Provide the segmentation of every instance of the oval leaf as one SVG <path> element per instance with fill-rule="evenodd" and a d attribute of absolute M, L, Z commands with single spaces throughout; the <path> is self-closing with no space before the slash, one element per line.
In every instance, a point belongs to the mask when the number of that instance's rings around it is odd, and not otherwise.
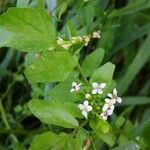
<path fill-rule="evenodd" d="M 49 52 L 43 52 L 39 58 L 35 60 L 33 64 L 26 68 L 25 73 L 29 81 L 36 82 L 53 82 L 62 81 L 68 78 L 68 77 L 77 63 L 77 58 L 73 56 L 71 56 L 71 54 L 67 52 L 61 51 L 53 52 L 55 51 L 51 52 L 47 51 Z"/>
<path fill-rule="evenodd" d="M 44 101 L 37 99 L 32 99 L 28 104 L 28 106 L 31 111 L 35 116 L 41 120 L 41 122 L 48 124 L 52 124 L 68 128 L 74 128 L 79 125 L 78 121 L 74 118 L 73 113 L 70 112 L 70 109 L 68 112 L 68 108 L 62 103 L 46 101 Z"/>
<path fill-rule="evenodd" d="M 46 11 L 42 9 L 24 8 L 9 8 L 8 11 L 0 16 L 0 34 L 2 38 L 0 38 L 0 47 L 11 47 L 19 50 L 28 51 L 43 51 L 48 49 L 49 48 L 54 46 L 56 37 L 55 36 L 55 30 L 54 25 L 51 18 Z M 40 19 L 40 24 L 39 22 Z"/>
<path fill-rule="evenodd" d="M 106 83 L 111 81 L 113 77 L 113 74 L 115 69 L 115 65 L 109 62 L 105 64 L 95 71 L 92 76 L 90 80 L 90 82 L 95 82 L 93 81 L 102 82 L 106 82 Z"/>

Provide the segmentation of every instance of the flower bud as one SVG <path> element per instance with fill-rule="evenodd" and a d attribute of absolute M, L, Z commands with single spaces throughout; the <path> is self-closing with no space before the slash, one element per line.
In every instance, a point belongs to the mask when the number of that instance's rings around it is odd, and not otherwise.
<path fill-rule="evenodd" d="M 91 99 L 91 96 L 88 92 L 85 96 L 86 99 Z"/>

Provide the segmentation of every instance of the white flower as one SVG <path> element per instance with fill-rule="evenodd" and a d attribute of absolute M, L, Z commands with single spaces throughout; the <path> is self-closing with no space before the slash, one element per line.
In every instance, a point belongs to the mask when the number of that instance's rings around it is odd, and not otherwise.
<path fill-rule="evenodd" d="M 73 37 L 72 36 L 71 41 L 73 44 L 79 43 L 83 41 L 83 38 L 79 36 L 75 36 L 77 37 Z"/>
<path fill-rule="evenodd" d="M 72 82 L 72 87 L 70 91 L 71 92 L 75 92 L 79 90 L 80 90 L 80 85 L 81 87 L 82 83 L 77 84 L 76 82 Z"/>
<path fill-rule="evenodd" d="M 103 120 L 107 120 L 108 116 L 112 115 L 113 114 L 113 110 L 109 109 L 107 111 L 103 111 L 100 115 L 100 116 Z"/>
<path fill-rule="evenodd" d="M 87 46 L 90 41 L 90 36 L 86 35 L 87 36 L 83 36 L 83 39 L 85 43 L 84 45 Z"/>
<path fill-rule="evenodd" d="M 58 36 L 57 43 L 65 49 L 69 49 L 72 45 L 73 44 L 69 41 L 67 41 L 63 40 L 60 36 L 59 38 Z"/>
<path fill-rule="evenodd" d="M 95 38 L 101 38 L 100 34 L 100 30 L 94 32 L 93 33 L 92 37 Z"/>
<path fill-rule="evenodd" d="M 114 109 L 114 105 L 115 101 L 112 99 L 110 99 L 106 98 L 105 101 L 105 103 L 102 109 L 103 111 L 107 111 L 109 109 L 113 111 Z"/>
<path fill-rule="evenodd" d="M 99 84 L 95 82 L 93 82 L 92 85 L 93 87 L 92 94 L 97 94 L 95 93 L 102 94 L 103 93 L 102 89 L 106 87 L 106 83 L 103 83 Z"/>
<path fill-rule="evenodd" d="M 109 93 L 108 96 L 110 98 L 114 101 L 120 103 L 122 102 L 122 99 L 121 98 L 117 96 L 117 91 L 115 87 L 113 90 L 113 94 Z"/>
<path fill-rule="evenodd" d="M 82 115 L 86 118 L 87 118 L 88 112 L 92 111 L 92 106 L 90 106 L 88 101 L 86 100 L 82 103 L 84 104 L 79 104 L 78 106 L 81 111 L 82 111 Z"/>
<path fill-rule="evenodd" d="M 91 99 L 91 96 L 88 92 L 85 96 L 86 99 Z"/>

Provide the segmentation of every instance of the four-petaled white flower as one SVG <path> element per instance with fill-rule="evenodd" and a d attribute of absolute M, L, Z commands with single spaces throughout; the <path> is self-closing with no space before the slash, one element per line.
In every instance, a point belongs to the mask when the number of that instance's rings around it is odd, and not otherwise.
<path fill-rule="evenodd" d="M 103 83 L 99 84 L 95 82 L 93 82 L 92 87 L 93 87 L 92 94 L 98 94 L 96 93 L 101 94 L 103 93 L 102 89 L 106 87 L 106 83 Z"/>
<path fill-rule="evenodd" d="M 93 33 L 92 37 L 95 38 L 101 38 L 100 31 L 100 30 L 94 32 Z"/>
<path fill-rule="evenodd" d="M 77 84 L 76 82 L 72 82 L 72 87 L 70 91 L 71 92 L 75 92 L 79 90 L 80 90 L 80 85 L 81 87 L 82 83 Z"/>
<path fill-rule="evenodd" d="M 100 116 L 103 120 L 107 120 L 108 116 L 112 115 L 113 114 L 113 110 L 109 109 L 105 111 L 103 111 L 100 115 Z"/>
<path fill-rule="evenodd" d="M 109 110 L 109 109 L 113 111 L 114 110 L 114 106 L 115 102 L 113 99 L 105 98 L 105 104 L 103 106 L 102 110 L 105 111 Z"/>
<path fill-rule="evenodd" d="M 92 106 L 90 106 L 88 101 L 86 100 L 82 103 L 84 104 L 79 104 L 78 106 L 81 111 L 82 111 L 82 115 L 86 118 L 87 118 L 88 112 L 92 111 Z"/>
<path fill-rule="evenodd" d="M 110 99 L 116 102 L 121 103 L 122 101 L 121 97 L 118 97 L 116 88 L 114 88 L 113 91 L 112 95 L 110 92 L 108 95 L 109 98 L 112 98 Z"/>

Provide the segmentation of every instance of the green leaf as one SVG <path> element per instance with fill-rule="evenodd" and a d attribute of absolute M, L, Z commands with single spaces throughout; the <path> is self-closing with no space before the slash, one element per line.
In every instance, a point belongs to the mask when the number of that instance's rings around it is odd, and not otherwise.
<path fill-rule="evenodd" d="M 129 138 L 133 138 L 133 136 L 135 129 L 133 124 L 130 120 L 126 120 L 124 127 L 123 125 L 123 129 L 122 129 L 124 134 Z"/>
<path fill-rule="evenodd" d="M 92 76 L 90 80 L 90 82 L 95 82 L 93 81 L 102 82 L 106 82 L 106 83 L 111 81 L 113 77 L 113 74 L 115 69 L 115 65 L 109 62 L 105 64 L 95 71 Z"/>
<path fill-rule="evenodd" d="M 99 65 L 101 65 L 104 55 L 104 51 L 105 53 L 104 49 L 100 48 L 97 48 L 95 51 L 88 55 L 86 57 L 84 61 L 82 66 L 83 70 L 84 73 L 86 77 L 87 77 L 91 76 L 93 72 L 97 69 L 98 69 Z"/>
<path fill-rule="evenodd" d="M 67 5 L 68 1 L 67 3 L 68 0 L 66 0 L 62 2 L 61 5 L 58 15 L 59 20 L 63 14 L 66 10 L 67 9 Z"/>
<path fill-rule="evenodd" d="M 49 52 L 43 52 L 39 58 L 34 61 L 34 63 L 30 65 L 26 68 L 25 73 L 29 81 L 36 82 L 53 82 L 62 81 L 68 78 L 68 77 L 77 63 L 77 57 L 71 55 L 70 53 L 61 51 L 51 51 L 53 52 L 47 51 Z"/>
<path fill-rule="evenodd" d="M 120 81 L 118 81 L 118 89 L 120 93 L 121 94 L 125 93 L 131 83 L 135 77 L 141 69 L 149 59 L 150 55 L 150 48 L 149 50 L 150 44 L 150 35 L 149 35 L 143 44 L 133 61 L 129 67 L 127 71 L 123 77 L 122 77 Z"/>
<path fill-rule="evenodd" d="M 115 12 L 113 13 L 108 17 L 113 17 L 125 15 L 134 13 L 148 8 L 150 7 L 150 1 L 148 0 L 135 0 L 135 1 L 131 3 L 125 7 L 117 11 L 113 11 Z"/>
<path fill-rule="evenodd" d="M 74 81 L 78 83 L 79 83 L 81 82 L 77 81 L 78 75 L 79 74 L 73 73 L 68 77 L 68 79 L 62 82 L 61 82 L 53 88 L 52 89 L 48 91 L 48 99 L 56 101 L 69 102 L 73 102 L 78 101 L 76 94 L 77 93 L 71 93 L 70 91 L 73 80 Z"/>
<path fill-rule="evenodd" d="M 93 6 L 91 5 L 87 5 L 84 9 L 84 16 L 86 24 L 87 32 L 90 32 L 92 29 L 93 19 L 94 21 L 95 10 Z"/>
<path fill-rule="evenodd" d="M 67 23 L 67 27 L 68 37 L 70 38 L 74 36 L 77 36 L 78 35 L 76 30 L 72 23 L 68 20 Z"/>
<path fill-rule="evenodd" d="M 124 49 L 123 48 L 131 43 L 137 39 L 142 37 L 147 34 L 148 34 L 148 32 L 150 28 L 150 24 L 149 22 L 145 24 L 138 28 L 137 27 L 135 31 L 134 28 L 132 28 L 128 31 L 126 31 L 126 28 L 120 29 L 125 31 L 123 32 L 121 31 L 119 35 L 116 38 L 116 40 L 112 49 L 112 52 L 113 54 L 120 50 Z M 126 21 L 124 26 L 126 26 L 127 22 Z"/>
<path fill-rule="evenodd" d="M 118 118 L 117 119 L 115 123 L 116 128 L 118 128 L 119 129 L 122 125 L 123 127 L 123 125 L 125 122 L 125 118 L 121 116 Z"/>
<path fill-rule="evenodd" d="M 48 124 L 52 124 L 68 128 L 74 128 L 78 126 L 79 125 L 78 121 L 74 118 L 73 113 L 69 110 L 68 109 L 66 105 L 62 103 L 48 101 L 44 101 L 37 99 L 31 99 L 33 100 L 29 101 L 28 106 L 32 113 L 44 123 Z"/>
<path fill-rule="evenodd" d="M 123 101 L 122 101 L 121 105 L 145 105 L 150 104 L 150 97 L 139 96 L 135 96 L 133 97 L 123 97 Z"/>
<path fill-rule="evenodd" d="M 35 136 L 35 138 L 34 138 L 32 143 L 29 149 L 30 150 L 57 150 L 55 149 L 60 150 L 74 150 L 81 149 L 81 147 L 78 147 L 80 146 L 76 144 L 76 139 L 75 139 L 70 136 L 66 134 L 62 133 L 59 135 L 55 134 L 51 132 L 47 132 L 43 133 L 39 135 Z"/>
<path fill-rule="evenodd" d="M 90 120 L 90 126 L 98 137 L 100 138 L 110 146 L 113 146 L 115 143 L 115 138 L 111 128 L 109 124 L 108 123 L 104 121 L 99 119 L 99 118 L 94 119 L 96 118 Z"/>
<path fill-rule="evenodd" d="M 107 21 L 104 26 L 103 29 L 104 27 L 102 34 L 102 38 L 99 40 L 98 45 L 98 46 L 103 48 L 106 52 L 106 55 L 110 54 L 107 52 L 111 52 L 112 50 L 112 46 L 114 42 L 116 34 L 116 29 L 112 28 L 112 26 L 114 23 L 114 22 L 113 23 L 111 19 L 108 20 L 107 18 Z M 120 24 L 119 19 L 117 20 L 115 20 L 115 25 L 116 23 L 117 25 Z"/>
<path fill-rule="evenodd" d="M 101 119 L 97 117 L 93 118 L 95 119 L 91 119 L 91 123 L 96 123 L 95 126 L 96 124 L 96 129 L 98 129 L 102 132 L 104 133 L 108 133 L 109 131 L 109 127 L 110 127 L 108 122 Z"/>
<path fill-rule="evenodd" d="M 0 43 L 0 47 L 11 47 L 19 50 L 26 51 L 44 51 L 51 47 L 55 47 L 55 38 L 56 40 L 55 34 L 55 30 L 54 25 L 52 21 L 52 19 L 45 10 L 41 9 L 25 8 L 9 8 L 8 11 L 0 16 L 0 36 L 1 34 Z"/>
<path fill-rule="evenodd" d="M 141 136 L 143 137 L 144 141 L 147 145 L 149 148 L 150 146 L 149 140 L 150 138 L 150 133 L 149 135 L 150 131 L 150 121 L 148 121 L 144 126 L 143 130 L 142 131 Z"/>
<path fill-rule="evenodd" d="M 115 148 L 112 150 L 140 150 L 140 148 L 138 144 L 137 145 L 134 141 L 130 141 L 125 144 L 121 146 Z"/>
<path fill-rule="evenodd" d="M 57 135 L 51 132 L 47 132 L 43 133 L 39 135 L 35 136 L 35 138 L 34 138 L 32 143 L 29 149 L 30 150 L 42 150 L 40 149 L 44 150 L 48 150 L 54 148 L 57 144 L 58 143 L 60 142 L 61 138 Z"/>

